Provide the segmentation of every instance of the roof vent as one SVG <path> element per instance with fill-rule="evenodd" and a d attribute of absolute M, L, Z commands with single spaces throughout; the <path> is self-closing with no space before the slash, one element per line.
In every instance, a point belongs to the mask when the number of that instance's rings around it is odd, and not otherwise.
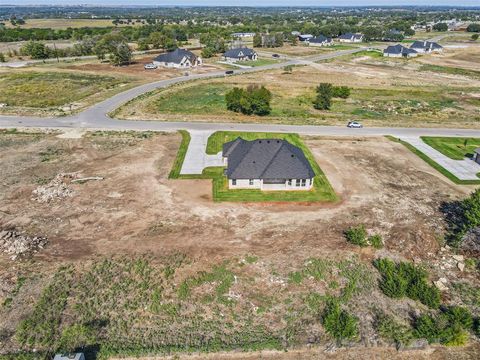
<path fill-rule="evenodd" d="M 277 143 L 280 143 L 280 140 L 277 140 Z"/>
<path fill-rule="evenodd" d="M 256 161 L 253 161 L 253 163 L 256 163 Z"/>
<path fill-rule="evenodd" d="M 291 156 L 293 159 L 295 157 L 293 153 Z"/>
<path fill-rule="evenodd" d="M 267 143 L 270 143 L 270 140 L 267 140 Z"/>
<path fill-rule="evenodd" d="M 260 140 L 257 142 L 262 143 L 262 141 Z"/>

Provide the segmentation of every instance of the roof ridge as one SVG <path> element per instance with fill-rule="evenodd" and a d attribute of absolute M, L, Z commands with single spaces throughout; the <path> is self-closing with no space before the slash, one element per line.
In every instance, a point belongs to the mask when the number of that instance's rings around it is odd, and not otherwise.
<path fill-rule="evenodd" d="M 282 139 L 277 139 L 275 140 L 280 140 L 282 144 L 279 147 L 268 163 L 263 170 L 261 174 L 261 176 L 263 176 L 268 168 L 269 168 L 275 158 L 276 158 L 280 151 L 285 145 L 286 141 L 285 141 Z"/>

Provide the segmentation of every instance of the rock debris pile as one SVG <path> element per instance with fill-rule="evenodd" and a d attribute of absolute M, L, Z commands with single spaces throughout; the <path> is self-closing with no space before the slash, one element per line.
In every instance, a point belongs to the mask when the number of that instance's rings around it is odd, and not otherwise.
<path fill-rule="evenodd" d="M 4 230 L 0 232 L 0 251 L 12 256 L 11 259 L 16 260 L 19 256 L 30 255 L 39 251 L 47 245 L 48 241 L 46 237 L 37 236 L 33 236 L 33 237 L 23 233 L 20 233 L 14 230 Z"/>

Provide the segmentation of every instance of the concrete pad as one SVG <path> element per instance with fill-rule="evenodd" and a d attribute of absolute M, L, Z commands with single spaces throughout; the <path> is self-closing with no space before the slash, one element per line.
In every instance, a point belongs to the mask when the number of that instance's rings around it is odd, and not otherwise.
<path fill-rule="evenodd" d="M 206 150 L 208 139 L 214 131 L 189 130 L 191 138 L 180 173 L 181 175 L 194 174 L 202 174 L 202 172 L 206 167 L 219 166 L 223 166 L 222 153 L 220 152 L 215 155 L 210 155 L 206 154 Z"/>
<path fill-rule="evenodd" d="M 480 180 L 477 174 L 480 173 L 480 165 L 471 159 L 467 158 L 463 160 L 455 160 L 451 159 L 425 143 L 423 141 L 420 137 L 401 137 L 401 140 L 407 142 L 413 146 L 450 172 L 461 180 Z"/>

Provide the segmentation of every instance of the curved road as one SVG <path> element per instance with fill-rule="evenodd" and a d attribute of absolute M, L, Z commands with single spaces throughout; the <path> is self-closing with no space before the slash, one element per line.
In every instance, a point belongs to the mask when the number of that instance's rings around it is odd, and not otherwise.
<path fill-rule="evenodd" d="M 167 87 L 177 83 L 200 79 L 225 76 L 225 71 L 217 71 L 208 73 L 181 77 L 154 82 L 139 86 L 118 94 L 87 109 L 75 115 L 55 118 L 10 116 L 0 116 L 0 127 L 7 128 L 29 127 L 40 128 L 74 128 L 112 130 L 157 131 L 174 131 L 182 129 L 191 130 L 204 130 L 213 131 L 224 130 L 274 132 L 293 132 L 308 135 L 330 135 L 341 136 L 364 135 L 391 135 L 399 137 L 428 135 L 447 136 L 461 136 L 480 137 L 480 130 L 464 129 L 430 128 L 377 128 L 349 129 L 345 127 L 333 126 L 319 126 L 297 125 L 229 123 L 175 122 L 149 121 L 139 121 L 117 120 L 110 118 L 107 114 L 129 101 L 141 95 L 154 90 Z M 357 49 L 333 52 L 301 59 L 293 59 L 288 61 L 246 69 L 235 70 L 234 74 L 239 74 L 279 68 L 289 65 L 296 65 L 309 64 L 316 61 L 329 59 L 362 51 L 369 48 L 357 48 Z"/>

